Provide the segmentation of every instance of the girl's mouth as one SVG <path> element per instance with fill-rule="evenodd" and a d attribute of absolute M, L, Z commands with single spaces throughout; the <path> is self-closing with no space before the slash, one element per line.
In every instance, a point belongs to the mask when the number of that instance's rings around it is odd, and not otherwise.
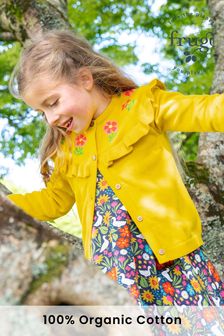
<path fill-rule="evenodd" d="M 73 118 L 70 118 L 66 126 L 66 132 L 70 132 L 72 130 L 73 124 Z"/>

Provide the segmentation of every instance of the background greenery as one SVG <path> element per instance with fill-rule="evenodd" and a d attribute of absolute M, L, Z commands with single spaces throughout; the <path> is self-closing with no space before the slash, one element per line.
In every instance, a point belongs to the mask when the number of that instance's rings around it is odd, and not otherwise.
<path fill-rule="evenodd" d="M 157 12 L 153 10 L 157 1 L 130 0 L 126 3 L 115 0 L 111 1 L 107 0 L 94 1 L 88 0 L 75 2 L 70 0 L 68 4 L 69 20 L 73 29 L 83 35 L 102 53 L 108 56 L 120 67 L 139 64 L 139 57 L 135 49 L 137 41 L 122 45 L 118 43 L 118 38 L 122 33 L 133 34 L 145 34 L 145 36 L 156 36 L 160 42 L 156 48 L 158 55 L 158 61 L 150 62 L 150 55 L 148 62 L 140 64 L 143 72 L 148 75 L 152 74 L 165 82 L 168 90 L 177 90 L 185 94 L 204 94 L 209 93 L 214 67 L 213 48 L 208 45 L 208 49 L 200 48 L 199 39 L 205 38 L 206 34 L 211 31 L 211 24 L 207 7 L 205 1 L 192 1 L 186 0 L 180 1 L 168 0 Z M 14 99 L 10 94 L 7 87 L 10 74 L 17 61 L 21 47 L 18 42 L 13 43 L 0 41 L 0 118 L 1 126 L 0 151 L 6 157 L 11 158 L 19 165 L 23 165 L 25 158 L 37 157 L 38 147 L 45 130 L 40 115 L 26 106 L 22 101 Z M 179 151 L 187 162 L 196 160 L 199 133 L 190 133 L 176 132 L 173 138 Z M 190 46 L 186 39 L 183 46 L 178 46 L 175 40 L 175 45 L 171 45 L 170 35 L 172 31 L 177 31 L 177 36 L 191 38 L 192 45 L 196 42 L 195 37 L 199 45 Z M 164 69 L 161 65 L 160 58 L 165 61 L 169 61 L 170 65 Z M 1 166 L 0 175 L 5 176 L 7 171 Z M 144 51 L 150 50 L 151 46 L 147 45 Z M 15 185 L 12 189 L 15 193 Z"/>

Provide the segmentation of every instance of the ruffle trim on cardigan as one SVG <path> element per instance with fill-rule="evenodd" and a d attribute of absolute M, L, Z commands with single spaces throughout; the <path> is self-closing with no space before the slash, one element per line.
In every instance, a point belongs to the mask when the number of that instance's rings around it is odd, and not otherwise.
<path fill-rule="evenodd" d="M 129 130 L 127 132 L 119 143 L 114 146 L 108 151 L 104 153 L 104 158 L 103 160 L 107 166 L 111 166 L 114 160 L 118 159 L 128 154 L 132 151 L 134 147 L 133 145 L 139 141 L 139 140 L 150 132 L 152 134 L 156 134 L 161 133 L 159 129 L 156 126 L 154 122 L 154 107 L 157 103 L 154 100 L 152 90 L 158 87 L 162 89 L 166 89 L 164 84 L 157 79 L 155 79 L 147 85 L 145 87 L 147 91 L 147 97 L 144 102 L 140 103 L 138 114 L 137 112 L 136 119 L 138 120 L 133 121 L 134 126 Z"/>
<path fill-rule="evenodd" d="M 67 176 L 67 177 L 71 177 L 76 176 L 74 177 L 84 178 L 90 176 L 90 162 L 80 163 L 75 162 L 75 158 L 73 157 L 70 158 L 65 160 L 64 165 L 59 168 L 58 169 L 59 172 Z"/>

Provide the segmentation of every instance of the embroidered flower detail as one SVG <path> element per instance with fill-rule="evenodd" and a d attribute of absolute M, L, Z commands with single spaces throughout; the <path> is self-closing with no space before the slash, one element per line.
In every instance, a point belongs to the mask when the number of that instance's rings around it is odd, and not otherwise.
<path fill-rule="evenodd" d="M 108 226 L 110 222 L 111 215 L 110 211 L 106 211 L 105 215 L 103 217 L 103 222 Z"/>
<path fill-rule="evenodd" d="M 149 281 L 149 284 L 152 289 L 159 289 L 159 285 L 158 278 L 155 276 L 151 276 L 148 281 Z"/>
<path fill-rule="evenodd" d="M 117 133 L 118 125 L 116 121 L 107 121 L 103 128 L 106 133 L 108 134 L 108 138 L 110 142 L 111 142 L 116 135 Z"/>
<path fill-rule="evenodd" d="M 145 300 L 147 302 L 152 302 L 154 301 L 154 297 L 153 293 L 148 290 L 145 290 L 141 296 L 142 296 L 143 300 Z"/>
<path fill-rule="evenodd" d="M 167 281 L 168 282 L 164 282 L 162 285 L 163 288 L 165 292 L 172 295 L 173 296 L 175 291 L 174 287 Z"/>
<path fill-rule="evenodd" d="M 75 154 L 80 155 L 82 155 L 84 153 L 84 149 L 83 147 L 85 144 L 87 140 L 86 136 L 82 134 L 81 134 L 77 136 L 75 140 Z"/>
<path fill-rule="evenodd" d="M 122 105 L 122 110 L 126 108 L 128 104 L 131 100 L 130 99 L 128 100 L 124 103 Z"/>
<path fill-rule="evenodd" d="M 94 257 L 94 261 L 96 264 L 100 264 L 101 263 L 103 259 L 103 255 L 95 255 Z"/>
<path fill-rule="evenodd" d="M 117 129 L 117 122 L 115 121 L 109 121 L 104 125 L 104 129 L 107 134 L 110 134 L 116 131 Z"/>
<path fill-rule="evenodd" d="M 117 239 L 116 244 L 119 248 L 120 249 L 122 249 L 127 248 L 130 244 L 130 240 L 127 238 L 125 238 L 121 237 Z"/>
<path fill-rule="evenodd" d="M 102 205 L 107 202 L 108 202 L 109 198 L 109 196 L 105 194 L 103 194 L 99 196 L 97 203 L 98 205 Z"/>
<path fill-rule="evenodd" d="M 134 89 L 129 89 L 131 90 L 124 91 L 124 95 L 129 96 L 136 90 Z"/>
<path fill-rule="evenodd" d="M 201 292 L 202 289 L 200 284 L 197 280 L 193 279 L 191 280 L 190 281 L 190 282 L 193 288 L 196 292 Z"/>
<path fill-rule="evenodd" d="M 111 279 L 116 280 L 117 280 L 117 271 L 115 267 L 113 267 L 113 269 L 112 267 L 110 271 L 106 273 Z"/>
<path fill-rule="evenodd" d="M 173 298 L 169 295 L 165 296 L 163 296 L 162 299 L 164 305 L 173 305 Z"/>
<path fill-rule="evenodd" d="M 81 134 L 77 136 L 75 142 L 76 146 L 84 146 L 85 142 L 86 144 L 87 139 L 85 135 Z"/>
<path fill-rule="evenodd" d="M 108 186 L 108 185 L 107 181 L 103 178 L 104 179 L 101 179 L 98 183 L 100 190 L 105 190 Z"/>
<path fill-rule="evenodd" d="M 138 298 L 140 294 L 140 292 L 137 286 L 137 284 L 136 286 L 135 284 L 131 286 L 130 289 L 130 294 L 136 298 Z"/>
<path fill-rule="evenodd" d="M 128 225 L 126 225 L 121 228 L 119 228 L 119 230 L 120 236 L 125 237 L 130 237 L 131 236 Z"/>
<path fill-rule="evenodd" d="M 122 110 L 123 110 L 126 108 L 129 112 L 135 103 L 136 101 L 136 99 L 132 99 L 131 101 L 130 99 L 128 100 L 122 104 Z"/>

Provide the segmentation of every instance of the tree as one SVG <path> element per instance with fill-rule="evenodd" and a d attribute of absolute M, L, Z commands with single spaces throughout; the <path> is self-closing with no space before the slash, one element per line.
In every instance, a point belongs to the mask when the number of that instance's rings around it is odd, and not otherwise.
<path fill-rule="evenodd" d="M 173 15 L 176 15 L 176 28 L 181 36 L 189 22 L 189 18 L 179 19 L 180 10 L 189 10 L 191 6 L 202 10 L 206 4 L 199 4 L 196 0 L 191 2 L 187 1 L 179 2 L 170 0 L 161 8 L 159 16 L 150 13 L 153 6 L 149 6 L 147 1 L 142 1 L 131 0 L 126 4 L 115 1 L 111 2 L 107 1 L 94 2 L 90 1 L 78 2 L 61 0 L 35 1 L 9 1 L 3 0 L 0 5 L 0 32 L 2 51 L 0 57 L 0 63 L 1 97 L 0 101 L 1 117 L 7 119 L 8 125 L 2 132 L 1 146 L 3 154 L 16 158 L 18 162 L 22 162 L 26 156 L 34 154 L 44 131 L 44 127 L 38 116 L 21 102 L 12 98 L 7 91 L 7 82 L 11 71 L 14 65 L 23 42 L 33 34 L 41 30 L 63 27 L 71 28 L 81 33 L 94 44 L 107 44 L 99 50 L 110 56 L 120 65 L 137 62 L 137 58 L 134 52 L 134 45 L 119 46 L 116 42 L 116 34 L 126 30 L 133 31 L 137 30 L 161 36 L 170 36 L 173 29 L 172 24 L 168 24 Z M 185 143 L 189 143 L 188 148 L 199 139 L 199 145 L 196 162 L 189 161 L 188 165 L 190 177 L 188 187 L 190 193 L 196 204 L 203 222 L 204 230 L 204 240 L 206 241 L 208 250 L 220 271 L 223 269 L 223 263 L 221 231 L 223 226 L 223 153 L 223 133 L 206 133 L 197 138 L 192 134 L 183 138 Z M 193 82 L 182 80 L 182 74 L 171 72 L 166 81 L 169 89 L 174 80 L 182 82 L 175 87 L 185 93 L 204 93 L 209 91 L 214 63 L 210 55 L 193 66 L 197 70 L 207 70 L 202 75 L 192 75 Z M 223 85 L 221 80 L 223 71 L 223 66 L 221 58 L 223 42 L 221 32 L 218 27 L 222 26 L 221 16 L 217 10 L 219 1 L 212 0 L 208 2 L 215 35 L 215 77 L 211 92 L 223 92 Z M 178 49 L 171 46 L 168 42 L 162 50 L 165 56 L 175 59 L 178 66 L 182 64 Z M 157 71 L 157 75 L 162 75 L 158 65 L 144 64 L 145 71 Z M 20 157 L 15 156 L 18 146 L 20 150 Z M 203 34 L 208 33 L 208 29 L 204 28 Z M 186 54 L 186 59 L 190 54 Z"/>
<path fill-rule="evenodd" d="M 1 304 L 68 304 L 79 305 L 110 304 L 133 303 L 128 293 L 83 258 L 81 240 L 68 234 L 64 234 L 48 224 L 39 223 L 28 216 L 10 202 L 3 196 L 10 192 L 0 185 L 1 237 L 2 236 L 0 257 L 2 268 L 6 270 L 9 266 L 10 259 L 5 256 L 13 255 L 15 270 L 13 279 L 8 272 L 3 272 L 1 284 L 8 284 L 0 287 L 1 297 Z M 6 85 L 9 73 L 14 65 L 20 49 L 25 40 L 38 31 L 61 27 L 66 28 L 70 27 L 67 17 L 66 1 L 26 1 L 3 1 L 0 5 L 1 14 L 0 19 L 2 46 L 8 49 L 7 56 L 11 55 L 11 63 L 2 58 L 2 79 L 5 83 L 1 98 L 3 116 L 8 118 L 10 126 L 16 128 L 16 133 L 12 135 L 12 141 L 9 147 L 10 151 L 15 151 L 14 141 L 20 143 L 18 136 L 30 138 L 31 148 L 27 142 L 24 152 L 33 152 L 35 144 L 31 135 L 34 130 L 33 126 L 40 126 L 38 118 L 32 116 L 33 120 L 26 124 L 30 111 L 21 103 L 15 102 L 7 91 Z M 70 277 L 77 280 L 77 290 L 75 283 L 71 287 L 67 286 Z M 86 284 L 90 291 L 83 287 L 84 292 L 80 292 L 80 282 Z M 20 269 L 21 257 L 23 261 L 23 273 Z M 3 138 L 2 145 L 7 145 L 7 140 Z M 55 279 L 59 282 L 55 292 Z M 36 134 L 38 143 L 41 132 Z M 47 284 L 47 298 L 44 288 Z M 66 288 L 65 292 L 61 292 L 61 288 Z M 110 288 L 110 295 L 106 292 Z M 10 244 L 13 238 L 14 245 Z M 92 279 L 90 284 L 87 278 Z M 20 225 L 20 231 L 16 230 Z M 99 287 L 99 280 L 102 285 Z"/>

